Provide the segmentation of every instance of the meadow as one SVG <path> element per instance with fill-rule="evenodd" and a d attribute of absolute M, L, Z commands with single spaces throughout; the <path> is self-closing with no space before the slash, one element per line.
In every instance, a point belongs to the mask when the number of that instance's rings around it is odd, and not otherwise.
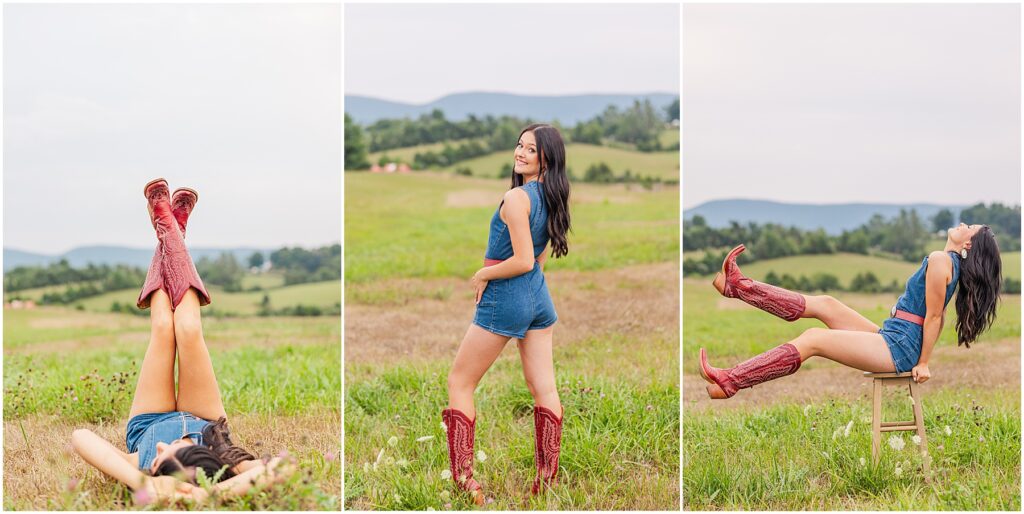
<path fill-rule="evenodd" d="M 676 510 L 679 506 L 678 239 L 678 187 L 651 190 L 573 184 L 573 224 L 569 257 L 549 262 L 545 274 L 560 317 L 554 331 L 557 386 L 566 412 L 558 486 L 534 498 L 528 492 L 534 475 L 532 401 L 524 383 L 517 353 L 510 343 L 478 388 L 475 478 L 484 486 L 488 509 Z M 469 509 L 474 507 L 441 472 L 448 469 L 447 447 L 440 414 L 446 403 L 446 376 L 458 344 L 472 319 L 473 303 L 468 278 L 480 265 L 487 238 L 487 224 L 508 184 L 499 181 L 434 173 L 378 175 L 346 174 L 345 434 L 345 507 L 357 510 Z"/>
<path fill-rule="evenodd" d="M 298 471 L 284 483 L 237 498 L 200 506 L 186 503 L 175 505 L 137 504 L 128 489 L 94 469 L 70 450 L 70 433 L 77 428 L 90 428 L 124 450 L 125 425 L 138 371 L 149 337 L 149 318 L 125 314 L 92 312 L 60 307 L 43 307 L 27 310 L 4 309 L 4 509 L 9 510 L 116 510 L 145 508 L 299 510 L 338 510 L 340 503 L 340 347 L 340 327 L 336 317 L 304 318 L 204 318 L 204 330 L 236 443 L 260 456 L 285 454 L 296 460 Z"/>
<path fill-rule="evenodd" d="M 929 476 L 923 476 L 920 453 L 908 432 L 883 433 L 883 449 L 879 465 L 872 464 L 870 424 L 871 409 L 870 382 L 860 372 L 823 359 L 810 359 L 797 374 L 744 390 L 727 401 L 709 401 L 698 368 L 698 348 L 707 348 L 712 365 L 727 367 L 791 339 L 821 322 L 806 319 L 789 324 L 733 299 L 722 298 L 705 277 L 684 279 L 684 352 L 683 493 L 685 510 L 1020 510 L 1020 296 L 1003 296 L 995 326 L 970 348 L 956 347 L 952 307 L 931 361 L 932 379 L 921 388 L 931 466 Z M 835 274 L 849 273 L 850 256 L 775 259 L 743 266 L 754 277 L 770 271 L 809 274 L 825 271 Z M 880 325 L 898 294 L 859 294 L 836 292 L 835 296 Z M 912 419 L 910 402 L 904 390 L 886 387 L 885 420 Z M 856 259 L 856 264 L 870 266 L 852 271 L 874 271 L 884 283 L 894 277 L 902 284 L 918 265 L 893 261 L 891 268 Z M 1019 253 L 1007 256 L 1003 273 L 1019 275 Z M 898 264 L 906 269 L 901 277 Z"/>

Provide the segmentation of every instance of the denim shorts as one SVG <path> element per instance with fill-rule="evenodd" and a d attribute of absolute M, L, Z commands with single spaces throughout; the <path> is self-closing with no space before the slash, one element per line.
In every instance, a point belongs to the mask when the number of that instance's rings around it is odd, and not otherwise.
<path fill-rule="evenodd" d="M 126 433 L 126 444 L 129 453 L 138 452 L 139 470 L 148 470 L 156 454 L 156 443 L 161 442 L 169 444 L 188 435 L 196 444 L 203 445 L 202 431 L 210 422 L 186 412 L 178 411 L 157 413 L 147 413 L 136 415 L 128 421 Z"/>
<path fill-rule="evenodd" d="M 909 372 L 917 365 L 922 351 L 923 331 L 922 326 L 897 318 L 889 318 L 884 322 L 882 327 L 879 331 L 888 345 L 897 372 Z"/>
<path fill-rule="evenodd" d="M 485 289 L 477 306 L 473 323 L 493 333 L 520 339 L 524 338 L 528 330 L 539 330 L 553 325 L 558 319 L 539 263 L 535 263 L 532 271 L 515 277 L 490 281 Z"/>

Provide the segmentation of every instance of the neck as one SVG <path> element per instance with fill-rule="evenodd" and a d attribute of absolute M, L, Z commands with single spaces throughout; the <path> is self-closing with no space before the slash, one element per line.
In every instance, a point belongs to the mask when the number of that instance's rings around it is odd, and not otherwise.
<path fill-rule="evenodd" d="M 944 249 L 945 252 L 959 252 L 960 248 L 956 245 L 949 239 L 948 238 L 945 246 Z"/>

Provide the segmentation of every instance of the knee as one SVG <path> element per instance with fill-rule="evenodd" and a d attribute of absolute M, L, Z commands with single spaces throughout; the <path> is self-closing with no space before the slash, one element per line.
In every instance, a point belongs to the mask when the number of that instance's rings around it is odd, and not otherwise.
<path fill-rule="evenodd" d="M 166 312 L 158 310 L 153 310 L 151 316 L 151 328 L 154 333 L 165 334 L 173 334 L 175 329 L 175 321 L 173 315 L 170 310 L 166 310 Z"/>
<path fill-rule="evenodd" d="M 174 315 L 173 328 L 177 339 L 184 341 L 192 341 L 202 337 L 202 328 L 201 321 L 196 316 L 178 315 Z"/>
<path fill-rule="evenodd" d="M 826 339 L 829 329 L 818 327 L 814 327 L 806 330 L 794 342 L 795 346 L 802 350 L 806 350 L 812 355 L 818 355 L 821 350 L 821 344 Z"/>
<path fill-rule="evenodd" d="M 476 384 L 471 380 L 459 373 L 453 368 L 448 375 L 448 390 L 450 391 L 463 392 L 475 390 Z"/>
<path fill-rule="evenodd" d="M 547 396 L 553 394 L 555 391 L 555 385 L 553 381 L 544 379 L 540 380 L 528 377 L 526 380 L 526 384 L 529 391 L 535 399 Z"/>

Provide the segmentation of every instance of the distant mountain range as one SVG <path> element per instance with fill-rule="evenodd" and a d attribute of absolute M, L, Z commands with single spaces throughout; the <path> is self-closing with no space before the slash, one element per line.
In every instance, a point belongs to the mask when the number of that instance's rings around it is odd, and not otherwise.
<path fill-rule="evenodd" d="M 684 211 L 684 219 L 690 219 L 697 214 L 704 217 L 708 225 L 714 227 L 728 226 L 733 220 L 743 224 L 754 222 L 759 224 L 774 223 L 786 226 L 794 226 L 807 230 L 822 228 L 830 234 L 838 234 L 845 230 L 853 229 L 865 223 L 875 214 L 890 218 L 899 214 L 900 209 L 914 209 L 929 228 L 931 219 L 940 209 L 949 208 L 956 217 L 965 206 L 929 204 L 879 204 L 863 203 L 831 204 L 825 205 L 784 203 L 760 200 L 731 199 L 710 201 Z"/>
<path fill-rule="evenodd" d="M 3 268 L 5 272 L 19 266 L 43 266 L 66 258 L 72 267 L 81 267 L 90 263 L 98 265 L 105 264 L 111 265 L 124 264 L 144 268 L 148 268 L 153 254 L 154 248 L 133 248 L 117 246 L 88 246 L 76 248 L 59 255 L 50 255 L 23 251 L 11 248 L 4 248 L 3 253 L 4 257 Z M 243 248 L 190 248 L 189 252 L 195 260 L 205 257 L 215 258 L 225 252 L 232 253 L 240 263 L 245 263 L 252 254 L 258 251 L 267 256 L 275 249 Z"/>
<path fill-rule="evenodd" d="M 345 111 L 359 124 L 370 124 L 381 119 L 413 118 L 440 108 L 448 120 L 464 120 L 471 114 L 481 117 L 488 115 L 500 116 L 507 115 L 547 122 L 557 120 L 563 124 L 571 125 L 595 116 L 612 104 L 624 109 L 638 99 L 648 98 L 656 109 L 662 110 L 680 95 L 673 93 L 622 94 L 595 94 L 552 96 L 539 96 L 492 93 L 471 92 L 452 94 L 425 104 L 414 104 L 390 101 L 366 96 L 345 95 Z"/>

